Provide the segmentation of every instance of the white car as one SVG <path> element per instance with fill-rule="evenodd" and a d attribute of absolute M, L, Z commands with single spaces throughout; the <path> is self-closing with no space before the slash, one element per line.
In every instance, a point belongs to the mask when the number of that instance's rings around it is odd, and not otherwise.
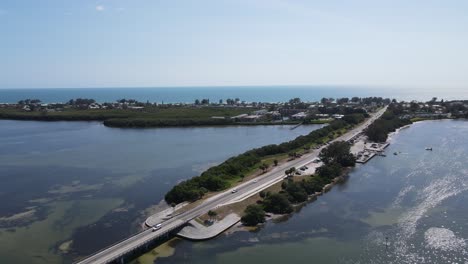
<path fill-rule="evenodd" d="M 163 224 L 158 224 L 152 227 L 152 232 L 154 232 L 160 229 L 161 229 L 162 225 Z"/>
<path fill-rule="evenodd" d="M 237 191 L 237 189 L 235 189 L 230 192 L 232 193 L 236 193 Z"/>
<path fill-rule="evenodd" d="M 256 179 L 252 181 L 254 182 L 252 183 L 257 183 L 258 181 L 258 179 Z"/>

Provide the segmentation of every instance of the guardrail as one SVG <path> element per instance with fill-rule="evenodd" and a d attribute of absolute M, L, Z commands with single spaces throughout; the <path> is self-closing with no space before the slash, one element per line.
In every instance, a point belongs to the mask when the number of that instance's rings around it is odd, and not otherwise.
<path fill-rule="evenodd" d="M 157 239 L 173 231 L 181 226 L 185 224 L 185 222 L 182 223 L 172 228 L 163 233 L 158 236 L 152 238 L 142 242 L 133 247 L 129 249 L 124 253 L 120 254 L 116 256 L 111 260 L 105 263 L 110 263 L 126 255 L 130 252 L 134 251 L 142 247 L 150 241 Z"/>
<path fill-rule="evenodd" d="M 148 241 L 152 241 L 159 238 L 164 235 L 165 235 L 186 224 L 188 222 L 186 222 L 182 220 L 182 222 L 174 227 L 159 235 L 146 240 L 140 243 L 128 250 L 124 253 L 118 255 L 112 259 L 108 261 L 104 262 L 106 263 L 110 263 L 115 260 L 126 255 L 129 252 L 133 251 L 143 246 L 143 245 L 148 243 Z M 136 233 L 131 236 L 114 243 L 92 254 L 87 256 L 79 261 L 75 262 L 75 264 L 85 263 L 87 259 L 88 259 L 111 248 L 128 240 L 143 233 L 149 231 L 147 230 L 143 230 L 143 231 Z"/>

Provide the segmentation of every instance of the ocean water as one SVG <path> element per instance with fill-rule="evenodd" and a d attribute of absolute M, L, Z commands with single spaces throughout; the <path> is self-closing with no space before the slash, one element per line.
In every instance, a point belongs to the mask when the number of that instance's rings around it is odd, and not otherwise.
<path fill-rule="evenodd" d="M 121 98 L 134 99 L 144 102 L 173 103 L 183 102 L 190 103 L 197 99 L 206 98 L 213 102 L 230 98 L 238 98 L 242 101 L 251 102 L 285 102 L 292 98 L 298 97 L 305 101 L 317 101 L 324 97 L 330 97 L 334 98 L 355 96 L 362 97 L 376 96 L 402 100 L 429 100 L 434 97 L 449 99 L 468 99 L 468 89 L 410 89 L 379 87 L 313 86 L 242 86 L 236 87 L 171 87 L 149 88 L 95 88 L 29 89 L 0 89 L 0 103 L 14 103 L 27 98 L 39 99 L 46 103 L 63 102 L 76 98 L 92 98 L 99 102 L 112 102 Z"/>

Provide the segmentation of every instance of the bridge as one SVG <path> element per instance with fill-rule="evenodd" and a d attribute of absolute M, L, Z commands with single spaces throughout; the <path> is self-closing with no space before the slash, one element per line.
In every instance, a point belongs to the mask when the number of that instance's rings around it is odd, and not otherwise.
<path fill-rule="evenodd" d="M 284 179 L 284 171 L 291 167 L 301 167 L 311 162 L 318 157 L 318 156 L 323 147 L 311 152 L 297 159 L 278 166 L 261 176 L 257 177 L 253 180 L 247 181 L 235 187 L 207 199 L 199 205 L 185 212 L 175 215 L 171 218 L 161 223 L 161 228 L 155 231 L 149 229 L 133 235 L 100 251 L 77 262 L 77 264 L 84 264 L 125 263 L 129 257 L 136 255 L 137 252 L 147 251 L 149 245 L 163 238 L 171 235 L 181 228 L 191 220 L 206 213 L 211 210 L 223 205 L 239 201 L 257 193 Z M 332 141 L 348 141 L 359 134 L 370 124 L 384 113 L 387 107 L 384 107 L 362 123 L 351 130 Z M 235 188 L 236 192 L 232 192 Z"/>

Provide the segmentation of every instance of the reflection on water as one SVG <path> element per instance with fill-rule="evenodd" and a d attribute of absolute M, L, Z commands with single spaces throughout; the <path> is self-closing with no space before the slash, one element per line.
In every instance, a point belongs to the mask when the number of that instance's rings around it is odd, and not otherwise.
<path fill-rule="evenodd" d="M 468 199 L 468 136 L 468 121 L 442 121 L 417 123 L 395 135 L 387 152 L 401 151 L 401 155 L 375 158 L 365 165 L 359 166 L 352 172 L 348 181 L 342 187 L 338 186 L 305 207 L 286 222 L 268 224 L 256 233 L 241 232 L 219 237 L 213 240 L 195 243 L 184 241 L 177 246 L 174 256 L 158 260 L 158 263 L 288 263 L 451 263 L 468 263 L 468 255 L 466 243 L 468 236 L 468 213 L 466 206 Z M 432 146 L 434 151 L 425 151 L 426 146 Z"/>
<path fill-rule="evenodd" d="M 291 131 L 289 126 L 274 126 L 195 128 L 127 129 L 108 128 L 97 122 L 51 122 L 7 121 L 1 120 L 0 125 L 0 242 L 0 263 L 52 263 L 69 262 L 76 256 L 89 254 L 126 236 L 138 228 L 142 211 L 161 200 L 166 192 L 179 181 L 198 175 L 201 169 L 223 161 L 229 157 L 254 147 L 286 141 L 321 127 L 321 125 L 303 126 Z"/>

